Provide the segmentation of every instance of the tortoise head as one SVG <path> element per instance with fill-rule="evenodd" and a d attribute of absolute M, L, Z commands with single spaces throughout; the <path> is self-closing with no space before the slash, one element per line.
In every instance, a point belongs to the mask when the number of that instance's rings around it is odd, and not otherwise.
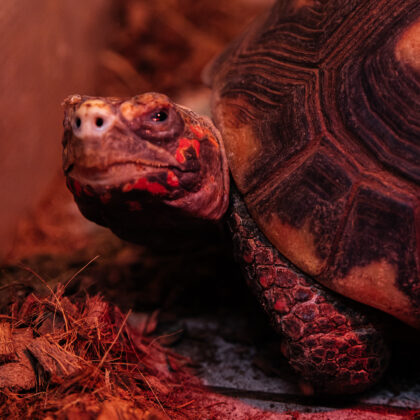
<path fill-rule="evenodd" d="M 147 93 L 128 99 L 92 97 L 75 95 L 68 97 L 64 103 L 65 109 L 63 147 L 63 167 L 67 180 L 67 184 L 83 214 L 97 223 L 108 226 L 125 238 L 124 230 L 134 231 L 142 226 L 150 228 L 155 225 L 170 227 L 192 219 L 218 220 L 225 213 L 228 202 L 229 178 L 226 158 L 220 135 L 209 119 L 197 115 L 191 111 L 174 103 L 165 94 Z"/>

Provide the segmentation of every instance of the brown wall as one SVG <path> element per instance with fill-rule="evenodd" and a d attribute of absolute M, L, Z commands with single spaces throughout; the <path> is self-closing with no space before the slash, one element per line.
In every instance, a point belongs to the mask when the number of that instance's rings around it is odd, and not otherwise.
<path fill-rule="evenodd" d="M 96 53 L 100 48 L 106 27 L 104 23 L 108 0 L 1 0 L 0 5 L 0 260 L 8 249 L 18 218 L 38 200 L 43 190 L 59 168 L 61 156 L 60 146 L 62 111 L 60 104 L 65 95 L 78 92 L 92 93 Z"/>

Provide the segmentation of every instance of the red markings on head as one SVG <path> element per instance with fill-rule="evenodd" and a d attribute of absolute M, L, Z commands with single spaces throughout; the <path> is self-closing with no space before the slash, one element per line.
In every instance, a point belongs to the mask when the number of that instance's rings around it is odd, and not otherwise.
<path fill-rule="evenodd" d="M 199 139 L 201 139 L 204 137 L 205 133 L 205 132 L 201 126 L 197 125 L 193 125 L 189 126 L 190 131 Z"/>
<path fill-rule="evenodd" d="M 179 140 L 179 144 L 178 147 L 176 151 L 175 157 L 179 163 L 185 163 L 186 160 L 185 153 L 191 146 L 195 151 L 197 158 L 199 157 L 200 149 L 200 145 L 199 141 L 195 139 L 182 138 Z"/>
<path fill-rule="evenodd" d="M 219 144 L 214 137 L 211 132 L 206 132 L 206 131 L 202 126 L 198 125 L 193 125 L 189 126 L 190 130 L 197 139 L 202 140 L 205 135 L 207 134 L 207 138 L 209 142 L 213 144 L 216 148 L 219 148 Z"/>
<path fill-rule="evenodd" d="M 173 171 L 169 170 L 168 169 L 167 176 L 167 184 L 172 187 L 178 187 L 179 185 L 179 180 L 178 178 Z"/>
<path fill-rule="evenodd" d="M 196 153 L 197 158 L 199 157 L 200 151 L 200 145 L 199 141 L 195 140 L 197 139 L 192 139 L 191 141 L 191 145 L 194 149 Z"/>
<path fill-rule="evenodd" d="M 213 144 L 216 148 L 217 150 L 220 147 L 219 144 L 213 136 L 209 136 L 208 138 L 209 142 Z"/>
<path fill-rule="evenodd" d="M 143 190 L 145 190 L 153 194 L 164 194 L 168 192 L 168 190 L 162 185 L 157 182 L 151 181 L 150 181 L 146 178 L 140 178 L 133 184 L 127 184 L 123 187 L 123 191 L 126 192 L 130 191 L 134 189 Z"/>

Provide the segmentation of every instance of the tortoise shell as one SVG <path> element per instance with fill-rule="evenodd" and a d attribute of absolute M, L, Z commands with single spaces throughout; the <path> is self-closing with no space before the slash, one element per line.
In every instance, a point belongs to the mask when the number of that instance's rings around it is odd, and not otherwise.
<path fill-rule="evenodd" d="M 254 23 L 247 32 L 214 62 L 208 73 L 213 90 L 213 115 L 223 136 L 232 175 L 252 215 L 268 239 L 294 264 L 326 286 L 348 297 L 383 310 L 416 327 L 420 326 L 420 2 L 416 0 L 278 0 L 270 11 Z"/>

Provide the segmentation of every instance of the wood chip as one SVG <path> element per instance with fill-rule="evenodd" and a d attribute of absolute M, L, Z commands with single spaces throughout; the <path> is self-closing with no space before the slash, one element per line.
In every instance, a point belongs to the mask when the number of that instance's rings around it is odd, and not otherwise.
<path fill-rule="evenodd" d="M 12 333 L 11 326 L 9 322 L 0 322 L 0 361 L 4 361 L 14 359 L 15 355 L 15 350 L 12 338 Z"/>
<path fill-rule="evenodd" d="M 77 372 L 82 369 L 82 364 L 79 358 L 72 353 L 65 350 L 56 343 L 50 341 L 47 337 L 43 336 L 35 339 L 26 347 L 44 370 L 50 374 L 52 378 L 65 378 L 76 373 Z"/>

